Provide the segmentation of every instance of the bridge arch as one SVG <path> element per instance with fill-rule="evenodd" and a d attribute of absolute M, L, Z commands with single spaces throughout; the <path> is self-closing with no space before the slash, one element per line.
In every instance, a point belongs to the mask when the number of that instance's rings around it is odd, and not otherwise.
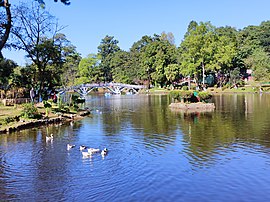
<path fill-rule="evenodd" d="M 93 89 L 98 88 L 105 88 L 109 90 L 112 94 L 121 94 L 124 89 L 129 89 L 136 93 L 141 89 L 146 89 L 146 86 L 142 85 L 137 85 L 118 83 L 114 83 L 110 82 L 112 83 L 99 83 L 83 84 L 62 89 L 59 89 L 59 91 L 63 93 L 69 91 L 73 90 L 74 91 L 81 95 L 80 96 L 84 97 L 90 93 Z"/>

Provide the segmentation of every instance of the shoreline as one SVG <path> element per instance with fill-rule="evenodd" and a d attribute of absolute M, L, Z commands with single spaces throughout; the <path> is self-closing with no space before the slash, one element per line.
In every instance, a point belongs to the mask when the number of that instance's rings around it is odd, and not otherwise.
<path fill-rule="evenodd" d="M 81 111 L 76 114 L 64 114 L 57 117 L 53 117 L 40 119 L 34 119 L 19 121 L 7 126 L 0 128 L 0 135 L 3 134 L 7 134 L 9 133 L 27 129 L 38 127 L 46 125 L 61 123 L 67 122 L 76 121 L 80 120 L 89 115 L 90 115 L 90 111 L 88 110 L 83 110 L 85 111 Z"/>

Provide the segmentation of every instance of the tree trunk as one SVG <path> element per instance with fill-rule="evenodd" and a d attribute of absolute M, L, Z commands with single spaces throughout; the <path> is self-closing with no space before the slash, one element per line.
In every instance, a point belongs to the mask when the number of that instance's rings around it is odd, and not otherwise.
<path fill-rule="evenodd" d="M 3 24 L 0 26 L 3 26 L 5 30 L 4 34 L 0 41 L 0 58 L 3 58 L 2 51 L 3 48 L 7 41 L 8 40 L 11 29 L 12 20 L 10 8 L 10 4 L 9 4 L 8 0 L 4 0 L 3 6 L 5 9 L 6 10 L 7 24 Z"/>
<path fill-rule="evenodd" d="M 205 69 L 204 62 L 202 62 L 202 72 L 203 76 L 202 74 L 203 77 L 202 82 L 204 87 L 205 81 Z"/>

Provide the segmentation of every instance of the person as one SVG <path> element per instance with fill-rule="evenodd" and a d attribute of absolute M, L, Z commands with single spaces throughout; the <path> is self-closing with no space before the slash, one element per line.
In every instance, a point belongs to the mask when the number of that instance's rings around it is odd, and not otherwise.
<path fill-rule="evenodd" d="M 34 102 L 35 94 L 34 88 L 32 87 L 30 91 L 30 94 L 31 102 Z"/>
<path fill-rule="evenodd" d="M 194 95 L 195 98 L 196 96 L 197 102 L 200 102 L 200 98 L 198 94 L 198 92 L 194 91 L 193 95 Z"/>
<path fill-rule="evenodd" d="M 53 97 L 53 102 L 56 103 L 57 103 L 57 97 L 55 91 Z"/>

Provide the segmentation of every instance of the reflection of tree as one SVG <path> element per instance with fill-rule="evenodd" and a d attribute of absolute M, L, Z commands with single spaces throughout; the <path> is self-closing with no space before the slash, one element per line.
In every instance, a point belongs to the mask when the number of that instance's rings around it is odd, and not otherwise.
<path fill-rule="evenodd" d="M 261 144 L 267 147 L 270 147 L 270 135 L 269 137 L 270 126 L 268 122 L 270 115 L 267 111 L 269 110 L 270 106 L 269 96 L 265 95 L 262 99 L 258 99 L 259 95 L 249 94 L 247 95 L 224 95 L 214 96 L 214 100 L 216 107 L 216 111 L 212 113 L 188 114 L 179 113 L 176 115 L 184 135 L 185 133 L 184 141 L 188 142 L 189 147 L 186 151 L 189 156 L 197 163 L 203 163 L 212 159 L 220 150 L 233 147 L 232 144 L 240 142 L 253 143 Z"/>
<path fill-rule="evenodd" d="M 115 134 L 120 132 L 124 127 L 132 125 L 134 129 L 138 131 L 139 135 L 143 131 L 145 140 L 153 143 L 154 144 L 167 144 L 173 140 L 169 137 L 173 134 L 176 129 L 176 122 L 174 118 L 170 115 L 170 111 L 168 109 L 169 100 L 167 96 L 139 96 L 135 99 L 131 99 L 127 101 L 122 100 L 121 109 L 117 107 L 116 101 L 110 103 L 111 110 L 114 112 L 109 114 L 107 113 L 103 113 L 104 129 L 107 134 Z M 121 102 L 121 98 L 119 98 L 119 102 Z"/>

